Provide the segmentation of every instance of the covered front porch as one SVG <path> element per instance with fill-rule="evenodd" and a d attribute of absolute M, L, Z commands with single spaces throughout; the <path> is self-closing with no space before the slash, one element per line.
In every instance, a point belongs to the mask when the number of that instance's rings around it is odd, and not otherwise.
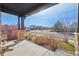
<path fill-rule="evenodd" d="M 35 44 L 28 41 L 31 37 L 32 38 L 34 39 L 32 39 L 33 41 L 31 42 L 34 42 L 34 40 L 40 37 L 43 39 L 45 37 L 44 41 L 45 39 L 46 40 L 48 41 L 45 41 L 46 42 L 50 42 L 45 44 L 49 44 L 51 46 L 49 43 L 51 42 L 51 40 L 47 40 L 47 39 L 50 39 L 54 37 L 49 38 L 49 37 L 48 33 L 46 38 L 46 36 L 43 37 L 39 36 L 40 35 L 33 34 L 33 35 L 29 33 L 27 33 L 30 37 L 28 37 L 28 40 L 25 38 L 25 28 L 24 21 L 26 17 L 26 20 L 28 16 L 32 15 L 37 12 L 41 11 L 49 7 L 57 5 L 59 3 L 51 3 L 53 4 L 45 3 L 39 3 L 35 4 L 37 3 L 33 3 L 27 4 L 29 3 L 23 4 L 19 4 L 13 3 L 15 4 L 7 4 L 9 3 L 4 4 L 6 3 L 2 4 L 4 3 L 0 4 L 0 11 L 3 12 L 12 14 L 18 16 L 17 21 L 18 19 L 18 26 L 17 35 L 16 33 L 17 39 L 16 37 L 17 41 L 19 41 L 17 40 L 22 41 L 20 43 L 16 44 L 13 48 L 14 50 L 10 52 L 8 52 L 4 54 L 5 56 L 9 55 L 14 56 L 14 55 L 18 56 L 22 55 L 20 56 L 24 55 L 22 56 L 27 55 L 32 55 L 33 57 L 34 54 L 39 56 L 40 55 L 45 55 L 43 56 L 48 55 L 48 56 L 63 55 L 73 55 L 68 53 L 67 54 L 64 50 L 60 50 L 58 49 L 54 52 L 50 50 L 52 48 L 48 46 L 45 46 L 46 48 L 44 48 Z M 58 41 L 54 41 L 55 45 L 51 44 L 53 45 L 53 48 L 54 46 L 56 50 L 57 44 Z M 0 32 L 2 30 L 1 27 L 1 19 L 2 21 L 1 16 L 1 12 L 0 14 Z M 77 43 L 77 47 L 76 51 L 78 52 L 78 46 L 79 46 Z M 59 38 L 60 37 L 55 38 L 58 40 Z M 76 39 L 76 40 L 78 44 L 78 39 Z M 27 49 L 26 53 L 24 53 L 26 49 Z M 43 41 L 40 39 L 43 43 L 44 43 L 45 42 Z M 78 53 L 74 54 L 77 55 L 78 55 Z M 37 38 L 35 38 L 36 35 Z M 38 39 L 37 43 L 39 41 Z M 18 50 L 21 49 L 22 48 L 22 50 Z M 46 49 L 47 47 L 49 49 Z M 36 52 L 37 49 L 38 52 Z M 58 33 L 57 35 L 59 35 Z M 25 39 L 27 40 L 24 40 Z"/>

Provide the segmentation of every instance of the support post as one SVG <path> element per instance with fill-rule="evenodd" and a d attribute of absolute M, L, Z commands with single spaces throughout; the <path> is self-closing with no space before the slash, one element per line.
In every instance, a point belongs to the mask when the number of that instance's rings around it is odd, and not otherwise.
<path fill-rule="evenodd" d="M 25 16 L 22 16 L 21 19 L 21 30 L 24 30 L 24 22 Z"/>
<path fill-rule="evenodd" d="M 18 31 L 18 35 L 17 33 L 18 37 L 18 40 L 24 40 L 25 39 L 25 35 L 24 32 L 25 34 L 24 29 L 24 21 L 25 17 L 23 16 L 21 16 L 19 20 L 18 18 L 18 29 L 21 29 L 19 30 Z"/>
<path fill-rule="evenodd" d="M 20 30 L 20 17 L 18 15 L 18 30 Z"/>
<path fill-rule="evenodd" d="M 0 6 L 0 33 L 1 31 L 1 4 Z"/>
<path fill-rule="evenodd" d="M 78 21 L 77 32 L 75 35 L 76 36 L 75 43 L 75 55 L 78 56 L 79 56 L 79 3 L 78 5 Z"/>

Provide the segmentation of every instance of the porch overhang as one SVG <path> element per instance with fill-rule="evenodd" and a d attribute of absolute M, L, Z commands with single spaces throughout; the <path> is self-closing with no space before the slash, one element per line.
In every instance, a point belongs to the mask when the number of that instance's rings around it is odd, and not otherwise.
<path fill-rule="evenodd" d="M 1 11 L 7 13 L 12 14 L 18 16 L 26 16 L 31 15 L 35 13 L 45 9 L 52 6 L 56 5 L 58 3 L 0 3 L 0 7 Z"/>

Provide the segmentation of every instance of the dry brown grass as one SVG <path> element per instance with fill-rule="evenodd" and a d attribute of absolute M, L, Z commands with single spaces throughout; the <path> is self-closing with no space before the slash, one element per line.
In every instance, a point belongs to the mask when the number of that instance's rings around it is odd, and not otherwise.
<path fill-rule="evenodd" d="M 50 48 L 54 51 L 58 48 L 59 40 L 58 40 L 54 38 L 50 38 L 51 42 L 51 47 L 53 48 Z"/>
<path fill-rule="evenodd" d="M 58 47 L 58 43 L 60 41 L 55 38 L 51 37 L 51 38 L 47 36 L 44 36 L 40 35 L 42 36 L 32 35 L 31 40 L 32 38 L 32 41 L 39 45 L 43 46 L 44 47 L 53 51 L 55 51 Z"/>
<path fill-rule="evenodd" d="M 27 37 L 26 35 L 26 39 L 28 40 L 32 40 L 33 35 L 29 33 Z"/>
<path fill-rule="evenodd" d="M 46 36 L 37 36 L 36 40 L 35 41 L 37 44 L 42 45 L 48 45 L 49 43 L 48 37 Z"/>
<path fill-rule="evenodd" d="M 37 39 L 37 35 L 32 35 L 31 40 L 31 41 L 35 42 Z"/>
<path fill-rule="evenodd" d="M 59 40 L 58 38 L 54 37 L 49 37 L 46 35 L 35 35 L 30 33 L 27 37 L 27 39 L 39 45 L 51 50 L 54 51 L 58 48 Z"/>

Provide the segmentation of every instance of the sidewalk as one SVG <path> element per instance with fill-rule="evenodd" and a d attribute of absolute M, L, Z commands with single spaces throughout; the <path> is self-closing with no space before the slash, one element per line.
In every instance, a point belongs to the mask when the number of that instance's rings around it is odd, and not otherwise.
<path fill-rule="evenodd" d="M 53 52 L 47 49 L 37 45 L 31 42 L 25 40 L 19 43 L 13 47 L 13 51 L 7 52 L 3 55 L 8 56 L 73 56 L 71 54 L 67 53 L 66 52 L 61 50 L 57 50 L 56 52 Z"/>

